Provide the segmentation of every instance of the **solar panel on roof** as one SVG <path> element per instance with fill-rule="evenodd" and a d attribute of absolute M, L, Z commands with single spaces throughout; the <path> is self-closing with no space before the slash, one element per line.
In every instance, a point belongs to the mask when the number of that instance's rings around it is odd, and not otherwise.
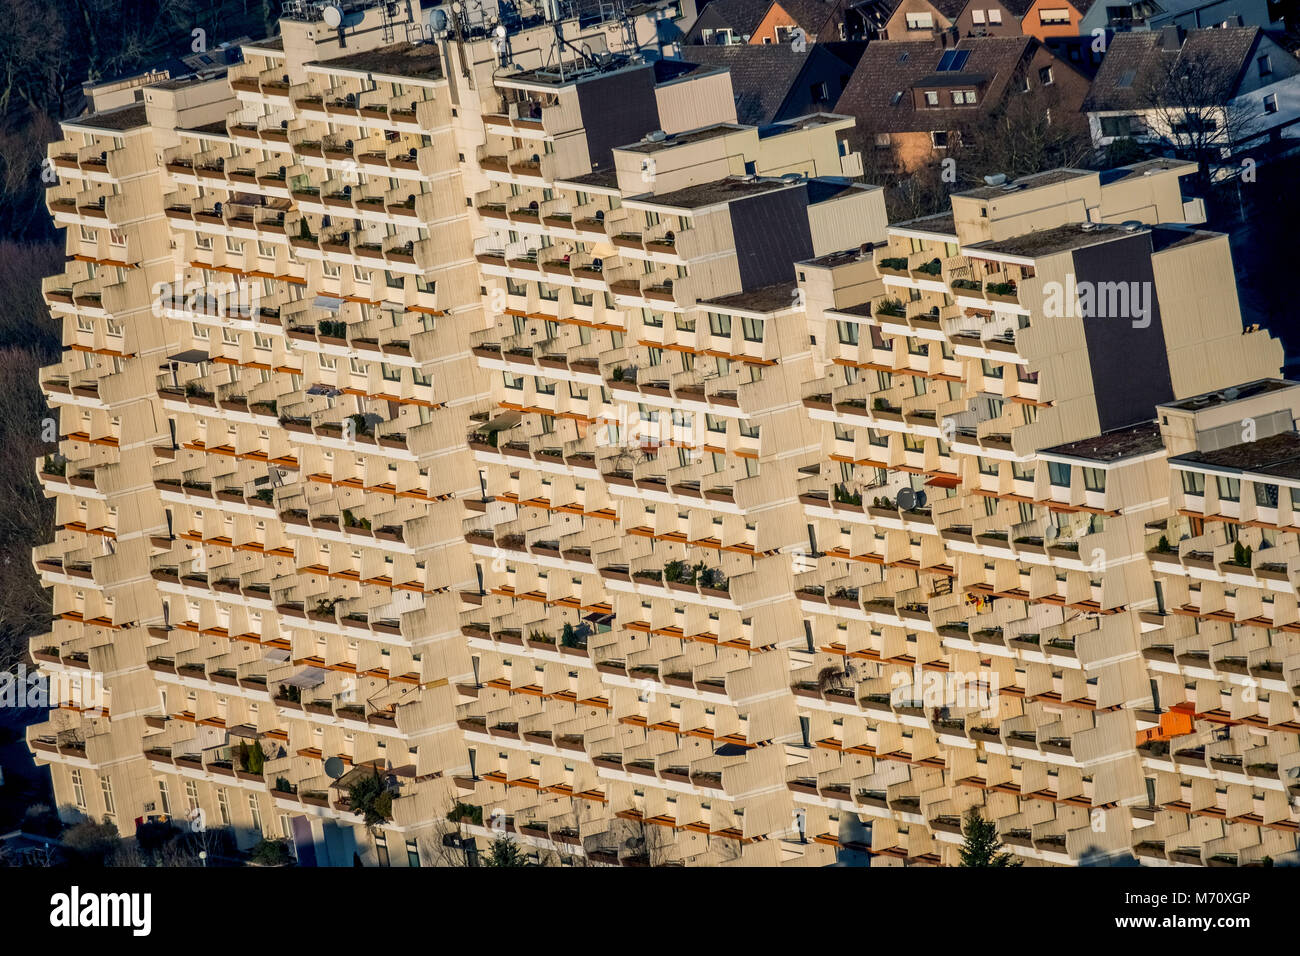
<path fill-rule="evenodd" d="M 948 50 L 943 53 L 937 67 L 937 72 L 959 71 L 965 64 L 969 56 L 969 51 L 963 50 Z"/>

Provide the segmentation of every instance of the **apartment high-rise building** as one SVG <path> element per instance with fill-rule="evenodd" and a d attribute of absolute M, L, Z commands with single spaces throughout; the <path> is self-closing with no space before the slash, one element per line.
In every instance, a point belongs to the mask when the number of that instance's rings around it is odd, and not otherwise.
<path fill-rule="evenodd" d="M 1274 338 L 1241 328 L 1226 237 L 1194 229 L 1178 183 L 1191 165 L 1160 161 L 1106 173 L 1061 170 L 953 195 L 950 214 L 889 225 L 881 190 L 844 177 L 852 119 L 822 112 L 759 129 L 738 124 L 728 72 L 647 56 L 671 3 L 625 17 L 550 23 L 528 18 L 500 35 L 464 18 L 411 20 L 384 4 L 359 7 L 335 30 L 319 5 L 302 5 L 225 73 L 112 85 L 51 147 L 50 213 L 68 229 L 69 264 L 44 286 L 68 349 L 42 380 L 59 420 L 59 450 L 37 466 L 57 509 L 57 538 L 34 555 L 56 605 L 51 631 L 31 640 L 32 655 L 59 683 L 58 708 L 28 736 L 66 816 L 112 817 L 124 833 L 161 816 L 232 828 L 244 847 L 263 837 L 292 839 L 303 863 L 462 864 L 504 832 L 546 861 L 604 865 L 953 864 L 969 808 L 995 821 L 1009 850 L 1037 863 L 1132 855 L 1167 862 L 1252 861 L 1295 848 L 1288 773 L 1295 765 L 1294 532 L 1284 495 L 1298 410 Z M 384 797 L 353 807 L 353 785 L 378 776 Z"/>

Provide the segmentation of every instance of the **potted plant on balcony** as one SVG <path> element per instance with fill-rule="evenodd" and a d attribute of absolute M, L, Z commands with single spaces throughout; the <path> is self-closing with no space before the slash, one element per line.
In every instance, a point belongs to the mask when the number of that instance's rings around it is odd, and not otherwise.
<path fill-rule="evenodd" d="M 902 277 L 908 277 L 909 273 L 908 268 L 908 261 L 906 257 L 887 257 L 876 261 L 877 269 L 881 274 Z"/>
<path fill-rule="evenodd" d="M 1018 304 L 1019 302 L 1016 283 L 1012 281 L 988 283 L 984 289 L 985 300 Z"/>
<path fill-rule="evenodd" d="M 373 768 L 372 773 L 361 777 L 347 790 L 347 802 L 350 810 L 361 815 L 366 826 L 371 829 L 377 828 L 392 819 L 392 808 L 393 794 L 386 781 L 377 768 Z"/>
<path fill-rule="evenodd" d="M 696 592 L 695 579 L 695 569 L 682 560 L 673 560 L 664 565 L 663 577 L 669 588 L 674 590 L 690 592 Z"/>

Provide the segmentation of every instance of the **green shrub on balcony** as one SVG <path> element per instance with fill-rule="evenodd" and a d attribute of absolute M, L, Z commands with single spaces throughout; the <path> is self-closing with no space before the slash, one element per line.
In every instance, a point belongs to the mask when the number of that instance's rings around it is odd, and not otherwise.
<path fill-rule="evenodd" d="M 860 492 L 849 492 L 844 486 L 836 484 L 834 488 L 835 502 L 853 505 L 861 505 L 862 501 L 862 496 Z"/>
<path fill-rule="evenodd" d="M 265 764 L 265 754 L 259 740 L 255 739 L 251 745 L 241 741 L 238 752 L 239 756 L 240 767 L 243 771 L 257 775 L 262 775 Z"/>
<path fill-rule="evenodd" d="M 904 306 L 901 300 L 896 298 L 885 298 L 876 304 L 873 311 L 875 315 L 882 315 L 894 317 L 903 317 L 905 314 Z"/>
<path fill-rule="evenodd" d="M 347 339 L 347 326 L 346 322 L 335 320 L 320 320 L 318 323 L 318 331 L 321 336 L 329 338 Z"/>
<path fill-rule="evenodd" d="M 377 827 L 392 819 L 392 794 L 377 769 L 371 775 L 363 777 L 348 789 L 348 804 L 351 810 L 362 814 L 366 826 L 372 828 Z"/>
<path fill-rule="evenodd" d="M 483 822 L 483 812 L 481 807 L 464 803 L 458 801 L 445 817 L 450 821 L 458 823 L 464 819 L 469 819 L 471 823 L 481 826 Z"/>
<path fill-rule="evenodd" d="M 891 257 L 879 259 L 879 266 L 886 269 L 890 269 L 898 271 L 907 271 L 908 261 L 906 257 Z"/>

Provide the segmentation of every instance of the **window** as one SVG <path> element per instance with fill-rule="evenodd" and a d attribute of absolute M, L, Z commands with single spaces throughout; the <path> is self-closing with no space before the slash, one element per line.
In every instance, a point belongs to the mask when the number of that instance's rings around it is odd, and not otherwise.
<path fill-rule="evenodd" d="M 1052 67 L 1048 66 L 1040 69 L 1038 73 L 1040 83 L 1045 86 L 1050 85 L 1053 83 Z"/>
<path fill-rule="evenodd" d="M 983 25 L 985 22 L 985 12 L 981 9 L 976 9 L 972 11 L 972 22 L 977 25 Z"/>
<path fill-rule="evenodd" d="M 199 807 L 199 802 L 197 784 L 194 780 L 186 780 L 186 798 L 188 810 L 194 811 Z"/>
<path fill-rule="evenodd" d="M 745 341 L 754 342 L 762 342 L 764 337 L 764 320 L 757 318 L 746 316 L 742 316 L 742 333 Z"/>
<path fill-rule="evenodd" d="M 910 31 L 915 30 L 923 30 L 928 31 L 933 29 L 933 17 L 931 13 L 924 12 L 922 13 L 907 13 L 905 17 L 906 29 Z"/>
<path fill-rule="evenodd" d="M 1272 74 L 1271 59 L 1269 55 L 1260 55 L 1257 60 L 1258 73 L 1261 78 L 1267 77 Z"/>
<path fill-rule="evenodd" d="M 107 777 L 101 777 L 101 788 L 104 804 L 106 814 L 111 815 L 115 813 L 115 803 L 112 788 L 111 780 Z"/>
<path fill-rule="evenodd" d="M 223 826 L 231 826 L 231 820 L 229 806 L 228 794 L 226 788 L 220 788 L 217 793 L 219 814 Z"/>
<path fill-rule="evenodd" d="M 1217 476 L 1216 481 L 1218 496 L 1221 501 L 1236 502 L 1240 500 L 1240 479 L 1223 476 Z"/>
<path fill-rule="evenodd" d="M 421 863 L 416 841 L 409 839 L 406 843 L 406 847 L 409 867 L 419 867 Z"/>
<path fill-rule="evenodd" d="M 159 780 L 158 785 L 160 800 L 160 808 L 163 815 L 171 816 L 170 798 L 166 780 Z"/>
<path fill-rule="evenodd" d="M 949 133 L 946 131 L 932 131 L 931 135 L 933 147 L 937 149 L 946 149 L 948 145 Z"/>
<path fill-rule="evenodd" d="M 1059 462 L 1048 462 L 1049 472 L 1049 482 L 1054 487 L 1068 488 L 1070 485 L 1070 465 Z"/>
<path fill-rule="evenodd" d="M 1203 473 L 1188 471 L 1180 471 L 1181 475 L 1183 490 L 1186 495 L 1197 496 L 1204 496 L 1205 476 Z"/>
<path fill-rule="evenodd" d="M 836 321 L 838 341 L 843 344 L 857 345 L 859 341 L 859 327 L 857 323 L 845 321 Z"/>
<path fill-rule="evenodd" d="M 989 9 L 987 12 L 988 21 L 990 25 L 1000 25 L 1002 22 L 1002 12 L 998 9 Z"/>
<path fill-rule="evenodd" d="M 81 770 L 75 767 L 72 771 L 71 776 L 73 787 L 74 803 L 77 808 L 83 810 L 87 809 L 86 799 Z"/>
<path fill-rule="evenodd" d="M 1136 133 L 1135 124 L 1136 117 L 1131 115 L 1123 115 L 1119 116 L 1101 117 L 1101 132 L 1103 136 L 1114 137 L 1126 137 Z"/>
<path fill-rule="evenodd" d="M 1276 508 L 1278 503 L 1279 491 L 1277 484 L 1255 482 L 1253 486 L 1256 503 L 1260 507 Z"/>
<path fill-rule="evenodd" d="M 1263 98 L 1264 114 L 1272 114 L 1278 111 L 1277 97 L 1276 94 L 1268 94 Z"/>
<path fill-rule="evenodd" d="M 249 793 L 249 808 L 254 829 L 260 834 L 262 831 L 262 825 L 259 805 L 256 795 Z"/>
<path fill-rule="evenodd" d="M 515 375 L 509 372 L 503 372 L 504 385 L 507 389 L 518 390 L 523 390 L 524 379 L 522 375 Z"/>
<path fill-rule="evenodd" d="M 1086 467 L 1082 469 L 1085 489 L 1092 492 L 1105 492 L 1106 477 L 1104 469 Z"/>
<path fill-rule="evenodd" d="M 1069 9 L 1061 8 L 1054 9 L 1046 9 L 1040 10 L 1040 23 L 1044 25 L 1053 25 L 1068 24 L 1069 20 Z"/>
<path fill-rule="evenodd" d="M 972 105 L 976 103 L 976 94 L 974 90 L 959 90 L 952 92 L 952 98 L 954 105 Z"/>
<path fill-rule="evenodd" d="M 732 321 L 730 315 L 710 312 L 708 314 L 710 331 L 713 336 L 730 337 Z"/>
<path fill-rule="evenodd" d="M 938 106 L 939 98 L 937 91 L 926 91 L 924 95 L 927 106 Z"/>

